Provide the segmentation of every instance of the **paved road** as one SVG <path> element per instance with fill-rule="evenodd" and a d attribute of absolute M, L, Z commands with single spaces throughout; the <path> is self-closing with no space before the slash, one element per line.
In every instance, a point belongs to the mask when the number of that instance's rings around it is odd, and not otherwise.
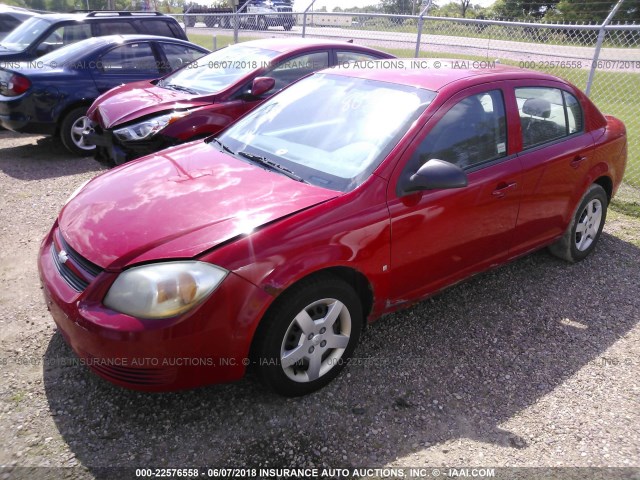
<path fill-rule="evenodd" d="M 491 58 L 501 58 L 513 60 L 542 61 L 582 61 L 582 68 L 588 68 L 594 53 L 594 47 L 566 46 L 537 43 L 444 35 L 423 34 L 421 41 L 422 49 L 445 53 L 474 55 Z M 411 32 L 381 31 L 351 29 L 332 27 L 307 27 L 306 36 L 342 39 L 347 40 L 352 39 L 360 43 L 376 47 L 387 47 L 415 50 L 416 34 Z M 640 62 L 640 48 L 607 48 L 601 48 L 599 60 L 613 62 Z M 278 27 L 263 31 L 240 30 L 239 38 L 266 38 L 278 36 L 301 36 L 302 26 L 297 26 L 287 33 Z M 233 35 L 233 29 L 203 28 L 197 26 L 188 31 L 207 34 Z M 629 70 L 640 74 L 640 63 L 631 65 L 603 65 L 606 70 Z M 592 35 L 595 43 L 595 31 Z M 521 29 L 520 34 L 525 35 Z"/>

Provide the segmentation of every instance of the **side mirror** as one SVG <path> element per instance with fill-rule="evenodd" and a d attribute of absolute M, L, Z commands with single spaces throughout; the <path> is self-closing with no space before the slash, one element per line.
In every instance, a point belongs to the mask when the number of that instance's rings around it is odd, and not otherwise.
<path fill-rule="evenodd" d="M 458 166 L 449 162 L 437 159 L 431 159 L 421 166 L 416 173 L 411 176 L 402 186 L 401 190 L 403 195 L 425 190 L 444 189 L 460 188 L 468 185 L 468 180 L 464 171 Z"/>
<path fill-rule="evenodd" d="M 255 97 L 259 97 L 270 90 L 274 88 L 275 84 L 275 79 L 268 77 L 256 77 L 253 81 L 251 90 L 250 94 Z"/>

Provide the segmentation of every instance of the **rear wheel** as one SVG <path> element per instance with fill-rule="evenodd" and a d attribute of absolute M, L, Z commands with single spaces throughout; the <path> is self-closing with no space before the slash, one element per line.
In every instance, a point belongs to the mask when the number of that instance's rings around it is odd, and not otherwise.
<path fill-rule="evenodd" d="M 548 247 L 552 254 L 569 262 L 574 263 L 587 257 L 594 249 L 600 236 L 605 223 L 608 204 L 608 198 L 604 189 L 599 184 L 593 184 L 584 195 L 576 211 L 573 218 L 563 236 L 554 244 Z"/>
<path fill-rule="evenodd" d="M 90 124 L 86 115 L 87 107 L 80 107 L 72 110 L 65 116 L 60 126 L 60 139 L 67 150 L 77 155 L 84 156 L 91 155 L 95 148 L 95 145 L 90 144 L 85 141 L 83 136 L 83 132 L 89 129 Z"/>
<path fill-rule="evenodd" d="M 293 287 L 280 298 L 263 320 L 257 333 L 253 354 L 261 379 L 277 393 L 287 396 L 299 396 L 318 390 L 337 376 L 353 353 L 362 329 L 363 316 L 361 303 L 353 288 L 341 279 L 330 275 L 323 275 L 304 281 Z"/>
<path fill-rule="evenodd" d="M 257 20 L 257 29 L 260 30 L 267 30 L 268 26 L 267 25 L 267 21 L 265 17 L 259 17 Z"/>

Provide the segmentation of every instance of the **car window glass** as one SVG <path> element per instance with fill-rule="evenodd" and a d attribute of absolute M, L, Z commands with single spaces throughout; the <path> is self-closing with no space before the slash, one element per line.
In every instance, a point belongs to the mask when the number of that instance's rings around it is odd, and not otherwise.
<path fill-rule="evenodd" d="M 149 43 L 136 43 L 119 46 L 113 49 L 101 57 L 100 63 L 104 72 L 108 74 L 135 73 L 159 73 L 158 64 Z"/>
<path fill-rule="evenodd" d="M 100 21 L 97 25 L 101 35 L 129 34 L 138 33 L 136 29 L 132 23 L 125 22 L 109 21 Z"/>
<path fill-rule="evenodd" d="M 431 159 L 439 159 L 453 163 L 463 168 L 504 157 L 507 153 L 507 143 L 505 109 L 501 90 L 495 90 L 488 92 L 467 97 L 453 105 L 430 131 L 417 149 L 411 162 L 411 167 L 414 171 Z"/>
<path fill-rule="evenodd" d="M 16 26 L 20 24 L 20 21 L 11 17 L 7 16 L 0 16 L 0 32 L 9 32 L 15 28 Z"/>
<path fill-rule="evenodd" d="M 38 39 L 51 25 L 50 21 L 37 17 L 32 17 L 11 31 L 2 41 L 3 46 L 11 50 L 21 50 L 26 48 Z"/>
<path fill-rule="evenodd" d="M 43 44 L 56 48 L 58 48 L 64 45 L 68 45 L 91 37 L 91 30 L 90 25 L 82 23 L 83 24 L 71 24 L 62 26 L 56 29 L 44 40 Z"/>
<path fill-rule="evenodd" d="M 169 63 L 169 66 L 171 70 L 177 69 L 203 56 L 203 52 L 197 50 L 187 46 L 167 43 L 159 43 Z"/>
<path fill-rule="evenodd" d="M 366 61 L 379 60 L 379 57 L 378 57 L 360 52 L 346 51 L 337 51 L 337 65 L 344 65 L 350 63 L 361 62 Z"/>
<path fill-rule="evenodd" d="M 167 22 L 159 20 L 144 19 L 143 24 L 149 34 L 163 36 L 173 37 L 174 35 Z"/>
<path fill-rule="evenodd" d="M 270 94 L 280 90 L 290 84 L 308 74 L 318 70 L 323 69 L 328 67 L 328 52 L 317 52 L 298 56 L 289 59 L 281 63 L 270 72 L 264 75 L 275 79 L 275 85 Z"/>
<path fill-rule="evenodd" d="M 516 88 L 516 96 L 522 129 L 523 145 L 524 149 L 532 147 L 558 139 L 568 134 L 567 119 L 564 106 L 562 91 L 556 88 L 538 87 L 529 87 L 525 88 Z"/>
<path fill-rule="evenodd" d="M 563 90 L 563 94 L 567 111 L 568 129 L 568 133 L 570 134 L 582 131 L 583 129 L 583 121 L 582 110 L 580 105 L 578 101 L 574 96 L 567 92 Z"/>

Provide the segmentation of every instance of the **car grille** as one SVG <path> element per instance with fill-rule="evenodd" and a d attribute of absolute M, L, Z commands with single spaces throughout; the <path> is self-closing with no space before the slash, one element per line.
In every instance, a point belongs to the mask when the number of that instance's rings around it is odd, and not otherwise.
<path fill-rule="evenodd" d="M 107 365 L 108 362 L 101 362 L 94 359 L 89 359 L 87 363 L 95 372 L 109 380 L 113 380 L 123 382 L 128 384 L 144 386 L 158 386 L 169 385 L 175 382 L 177 375 L 177 369 L 173 367 L 147 368 L 137 368 L 125 366 Z"/>
<path fill-rule="evenodd" d="M 53 262 L 63 279 L 76 291 L 81 292 L 85 290 L 91 281 L 103 271 L 101 268 L 85 259 L 68 245 L 58 230 L 56 230 L 51 247 L 51 251 Z"/>

